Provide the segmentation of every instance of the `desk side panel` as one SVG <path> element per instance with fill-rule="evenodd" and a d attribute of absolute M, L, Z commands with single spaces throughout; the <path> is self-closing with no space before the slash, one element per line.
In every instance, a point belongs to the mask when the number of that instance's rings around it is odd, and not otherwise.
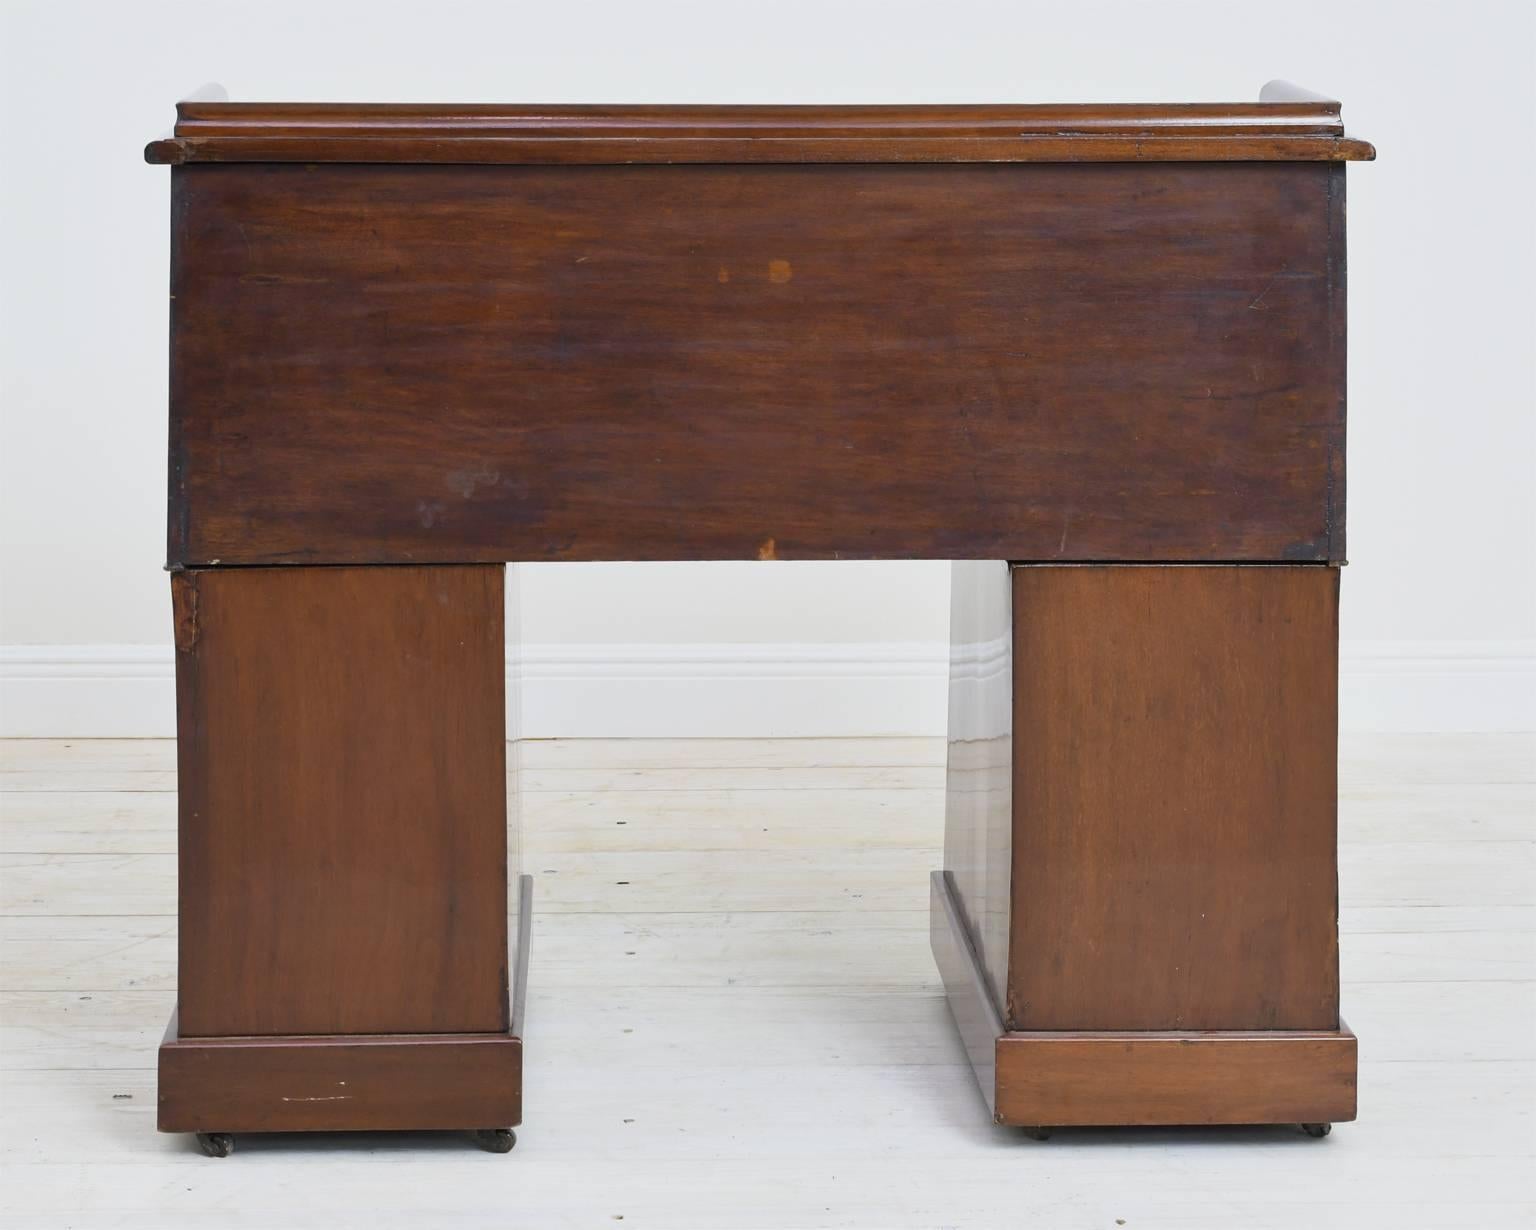
<path fill-rule="evenodd" d="M 1342 243 L 1326 164 L 871 166 L 185 166 L 174 171 L 171 562 L 181 564 L 844 557 L 1052 560 L 1324 560 L 1331 554 L 1342 441 L 1341 368 L 1329 361 Z"/>
<path fill-rule="evenodd" d="M 1014 568 L 1013 906 L 1005 1022 L 1012 1031 L 1338 1030 L 1337 719 L 1338 570 L 1330 567 L 1028 567 Z"/>
<path fill-rule="evenodd" d="M 279 1035 L 504 1033 L 508 1030 L 507 841 L 502 568 L 470 567 L 200 569 L 176 574 L 180 881 L 179 1030 L 182 1038 Z"/>

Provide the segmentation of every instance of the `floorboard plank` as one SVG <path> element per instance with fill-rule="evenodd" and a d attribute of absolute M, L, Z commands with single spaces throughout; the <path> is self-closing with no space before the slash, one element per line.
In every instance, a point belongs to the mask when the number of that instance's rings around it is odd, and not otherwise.
<path fill-rule="evenodd" d="M 1346 736 L 1341 767 L 1341 937 L 1345 1017 L 1361 1039 L 1360 1118 L 1319 1143 L 1288 1129 L 1064 1131 L 1042 1144 L 988 1125 L 926 951 L 927 879 L 942 841 L 941 740 L 593 740 L 522 744 L 523 868 L 537 876 L 525 1128 L 512 1158 L 494 1158 L 447 1134 L 244 1138 L 230 1163 L 208 1162 L 184 1139 L 154 1132 L 154 1051 L 175 993 L 175 748 L 168 740 L 12 740 L 0 746 L 0 1224 L 15 1230 L 338 1226 L 365 1216 L 370 1229 L 478 1226 L 513 1209 L 520 1225 L 776 1230 L 792 1226 L 1152 1228 L 1520 1227 L 1536 1214 L 1536 738 L 1524 736 Z"/>

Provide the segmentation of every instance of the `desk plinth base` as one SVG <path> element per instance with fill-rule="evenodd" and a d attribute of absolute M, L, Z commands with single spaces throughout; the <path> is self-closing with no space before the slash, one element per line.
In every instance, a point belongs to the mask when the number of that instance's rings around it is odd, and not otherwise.
<path fill-rule="evenodd" d="M 934 872 L 931 891 L 931 942 L 950 1006 L 985 1099 L 996 1123 L 1018 1127 L 1302 1124 L 1319 1136 L 1324 1125 L 1356 1118 L 1356 1038 L 1346 1027 L 1333 1031 L 1008 1031 L 1003 1025 L 945 873 Z"/>
<path fill-rule="evenodd" d="M 248 1132 L 412 1130 L 474 1130 L 493 1152 L 511 1148 L 511 1129 L 522 1122 L 522 1039 L 531 937 L 532 876 L 518 878 L 518 929 L 511 993 L 511 1029 L 506 1033 L 267 1036 L 185 1038 L 179 1035 L 177 1014 L 173 1013 L 158 1056 L 158 1130 L 227 1135 Z"/>
<path fill-rule="evenodd" d="M 179 1038 L 174 1016 L 159 1053 L 158 1127 L 161 1131 L 211 1133 L 389 1130 L 457 1130 L 513 1127 L 521 1122 L 522 1040 L 515 1035 L 480 1034 Z"/>

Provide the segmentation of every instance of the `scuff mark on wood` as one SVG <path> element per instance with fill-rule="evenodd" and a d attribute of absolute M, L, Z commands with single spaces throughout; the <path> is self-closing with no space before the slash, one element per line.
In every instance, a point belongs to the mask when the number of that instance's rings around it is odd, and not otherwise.
<path fill-rule="evenodd" d="M 171 585 L 173 612 L 174 642 L 177 653 L 192 653 L 199 638 L 197 572 L 182 571 L 171 574 Z"/>
<path fill-rule="evenodd" d="M 475 467 L 469 467 L 453 470 L 446 475 L 446 484 L 450 489 L 465 499 L 470 499 L 479 487 L 495 487 L 501 479 L 499 471 L 486 465 Z"/>

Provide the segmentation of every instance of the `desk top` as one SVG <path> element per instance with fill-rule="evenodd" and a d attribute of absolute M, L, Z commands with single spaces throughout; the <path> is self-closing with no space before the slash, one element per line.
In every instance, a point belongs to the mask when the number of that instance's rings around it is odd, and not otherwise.
<path fill-rule="evenodd" d="M 1282 82 L 1272 82 L 1253 103 L 880 106 L 598 106 L 252 103 L 198 100 L 180 103 L 174 135 L 146 146 L 146 161 L 162 164 L 226 162 L 526 164 L 1119 162 L 1348 161 L 1373 159 L 1373 147 L 1344 133 L 1339 103 Z"/>

